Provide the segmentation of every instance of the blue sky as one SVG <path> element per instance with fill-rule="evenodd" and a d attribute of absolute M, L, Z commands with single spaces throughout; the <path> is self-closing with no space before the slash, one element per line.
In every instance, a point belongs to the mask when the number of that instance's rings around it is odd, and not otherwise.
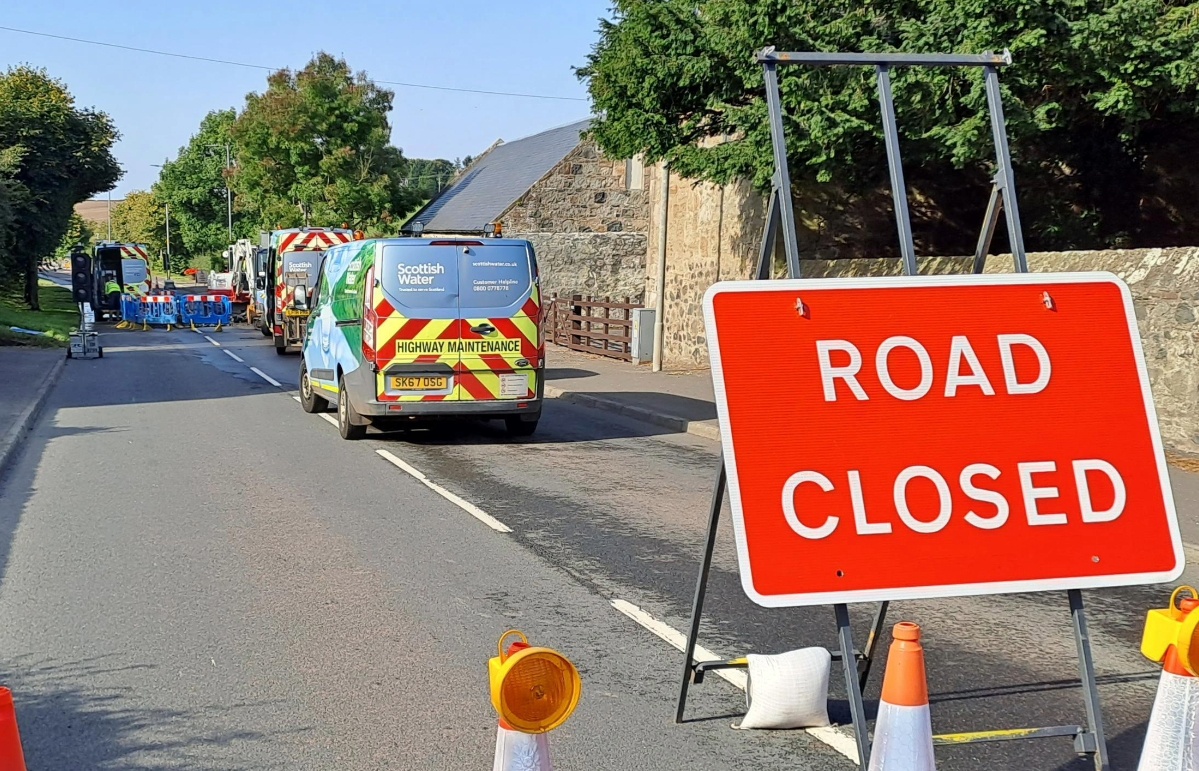
<path fill-rule="evenodd" d="M 8 2 L 0 18 L 0 26 L 271 67 L 301 67 L 320 49 L 345 58 L 354 70 L 364 70 L 374 79 L 583 98 L 579 101 L 529 99 L 388 86 L 397 94 L 392 114 L 393 142 L 410 157 L 451 158 L 477 154 L 499 138 L 510 140 L 588 116 L 590 108 L 583 85 L 577 81 L 570 67 L 581 65 L 595 39 L 599 17 L 608 15 L 608 0 L 442 0 L 438 2 L 351 0 L 335 3 L 300 0 L 115 1 L 102 3 L 61 0 L 57 2 Z M 64 81 L 82 106 L 92 106 L 111 114 L 123 136 L 115 151 L 125 171 L 112 197 L 151 185 L 164 158 L 173 157 L 209 110 L 242 106 L 246 93 L 264 89 L 267 71 L 118 50 L 0 30 L 0 66 L 32 63 Z"/>

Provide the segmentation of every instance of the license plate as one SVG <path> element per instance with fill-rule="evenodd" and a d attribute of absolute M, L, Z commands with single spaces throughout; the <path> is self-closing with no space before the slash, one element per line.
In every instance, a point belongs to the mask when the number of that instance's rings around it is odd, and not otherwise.
<path fill-rule="evenodd" d="M 410 391 L 444 390 L 448 384 L 448 376 L 396 376 L 391 378 L 391 390 Z"/>

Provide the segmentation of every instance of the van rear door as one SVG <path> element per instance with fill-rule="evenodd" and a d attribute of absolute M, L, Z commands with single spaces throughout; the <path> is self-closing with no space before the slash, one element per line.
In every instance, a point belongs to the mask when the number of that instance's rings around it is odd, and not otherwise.
<path fill-rule="evenodd" d="M 378 369 L 376 394 L 379 401 L 449 401 L 457 399 L 459 287 L 458 272 L 459 248 L 453 242 L 431 243 L 415 241 L 411 243 L 385 245 L 373 268 L 379 286 L 372 297 L 376 365 Z"/>
<path fill-rule="evenodd" d="M 459 369 L 460 401 L 532 399 L 539 392 L 537 380 L 540 354 L 540 302 L 534 258 L 529 247 L 521 243 L 499 243 L 483 241 L 476 245 L 462 245 L 459 255 L 459 301 L 461 317 L 461 355 Z"/>

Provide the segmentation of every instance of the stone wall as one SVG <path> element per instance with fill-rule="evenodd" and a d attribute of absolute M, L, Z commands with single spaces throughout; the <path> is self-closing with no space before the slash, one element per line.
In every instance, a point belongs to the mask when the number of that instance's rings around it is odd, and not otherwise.
<path fill-rule="evenodd" d="M 498 218 L 507 232 L 590 233 L 646 233 L 648 212 L 645 190 L 626 190 L 626 162 L 605 159 L 592 141 L 584 140 L 525 194 Z"/>
<path fill-rule="evenodd" d="M 1156 249 L 1031 253 L 1028 261 L 1033 272 L 1110 271 L 1125 280 L 1131 287 L 1163 438 L 1170 449 L 1199 454 L 1199 264 L 1199 248 Z M 765 213 L 762 197 L 741 183 L 721 187 L 671 179 L 667 256 L 664 364 L 670 370 L 708 365 L 701 306 L 703 293 L 717 280 L 750 278 L 755 265 Z M 804 277 L 836 277 L 898 275 L 903 271 L 898 260 L 803 260 Z M 661 207 L 660 170 L 655 170 L 651 184 L 651 215 L 647 280 L 647 305 L 652 305 L 656 294 L 657 234 Z M 919 261 L 920 273 L 969 273 L 969 258 L 927 258 Z M 995 256 L 988 260 L 987 273 L 1010 272 L 1011 258 Z M 773 271 L 779 272 L 781 256 L 776 252 Z"/>
<path fill-rule="evenodd" d="M 1111 271 L 1130 285 L 1163 440 L 1169 448 L 1188 453 L 1199 453 L 1199 322 L 1199 247 L 1181 248 L 1029 253 L 1029 267 L 1034 272 Z M 896 275 L 903 273 L 898 260 L 819 260 L 803 262 L 804 277 L 830 277 Z M 969 273 L 970 259 L 930 258 L 919 262 L 920 273 Z M 986 273 L 1011 272 L 1010 257 L 990 257 Z"/>
<path fill-rule="evenodd" d="M 645 233 L 519 233 L 506 231 L 504 236 L 527 239 L 532 242 L 538 258 L 543 296 L 548 299 L 555 293 L 562 297 L 577 294 L 624 299 L 628 297 L 639 303 L 644 295 L 646 269 L 647 243 Z"/>
<path fill-rule="evenodd" d="M 706 365 L 707 355 L 700 301 L 707 288 L 715 281 L 750 277 L 756 263 L 765 213 L 764 201 L 744 181 L 722 186 L 696 182 L 671 173 L 667 234 L 663 365 L 675 369 Z M 653 307 L 657 297 L 659 233 L 661 222 L 663 170 L 659 166 L 647 170 L 649 193 L 648 271 L 645 282 L 646 307 Z"/>

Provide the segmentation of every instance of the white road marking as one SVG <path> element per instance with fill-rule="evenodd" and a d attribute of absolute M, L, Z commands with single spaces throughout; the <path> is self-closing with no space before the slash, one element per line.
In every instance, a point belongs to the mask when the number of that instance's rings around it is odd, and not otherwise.
<path fill-rule="evenodd" d="M 622 599 L 614 599 L 609 602 L 613 608 L 634 621 L 680 651 L 684 651 L 686 646 L 686 637 L 680 632 L 650 615 L 639 607 Z M 854 737 L 846 732 L 830 726 L 803 729 L 811 736 L 858 764 L 858 753 Z M 711 671 L 744 692 L 748 688 L 748 672 L 743 669 L 720 669 Z M 697 644 L 695 650 L 696 660 L 722 660 L 721 656 Z"/>
<path fill-rule="evenodd" d="M 197 328 L 193 328 L 191 331 L 195 332 L 197 334 L 202 335 L 204 334 L 201 330 Z"/>
<path fill-rule="evenodd" d="M 465 511 L 497 532 L 506 533 L 511 533 L 512 529 L 473 504 L 465 500 L 429 479 L 421 472 L 393 454 L 385 450 L 376 450 L 378 455 L 415 478 L 430 489 Z"/>
<path fill-rule="evenodd" d="M 224 349 L 224 352 L 236 361 L 240 363 L 244 363 L 244 359 L 240 358 L 239 356 L 227 349 Z"/>
<path fill-rule="evenodd" d="M 204 335 L 205 339 L 215 346 L 222 347 L 220 343 L 208 335 Z"/>
<path fill-rule="evenodd" d="M 254 366 L 249 368 L 255 373 L 270 384 L 276 387 L 282 387 L 282 384 Z"/>
<path fill-rule="evenodd" d="M 319 413 L 319 417 L 321 418 L 335 427 L 338 427 L 338 423 L 336 419 L 329 415 L 324 413 Z"/>
<path fill-rule="evenodd" d="M 297 402 L 301 402 L 301 398 L 298 396 L 292 396 L 293 399 Z"/>

